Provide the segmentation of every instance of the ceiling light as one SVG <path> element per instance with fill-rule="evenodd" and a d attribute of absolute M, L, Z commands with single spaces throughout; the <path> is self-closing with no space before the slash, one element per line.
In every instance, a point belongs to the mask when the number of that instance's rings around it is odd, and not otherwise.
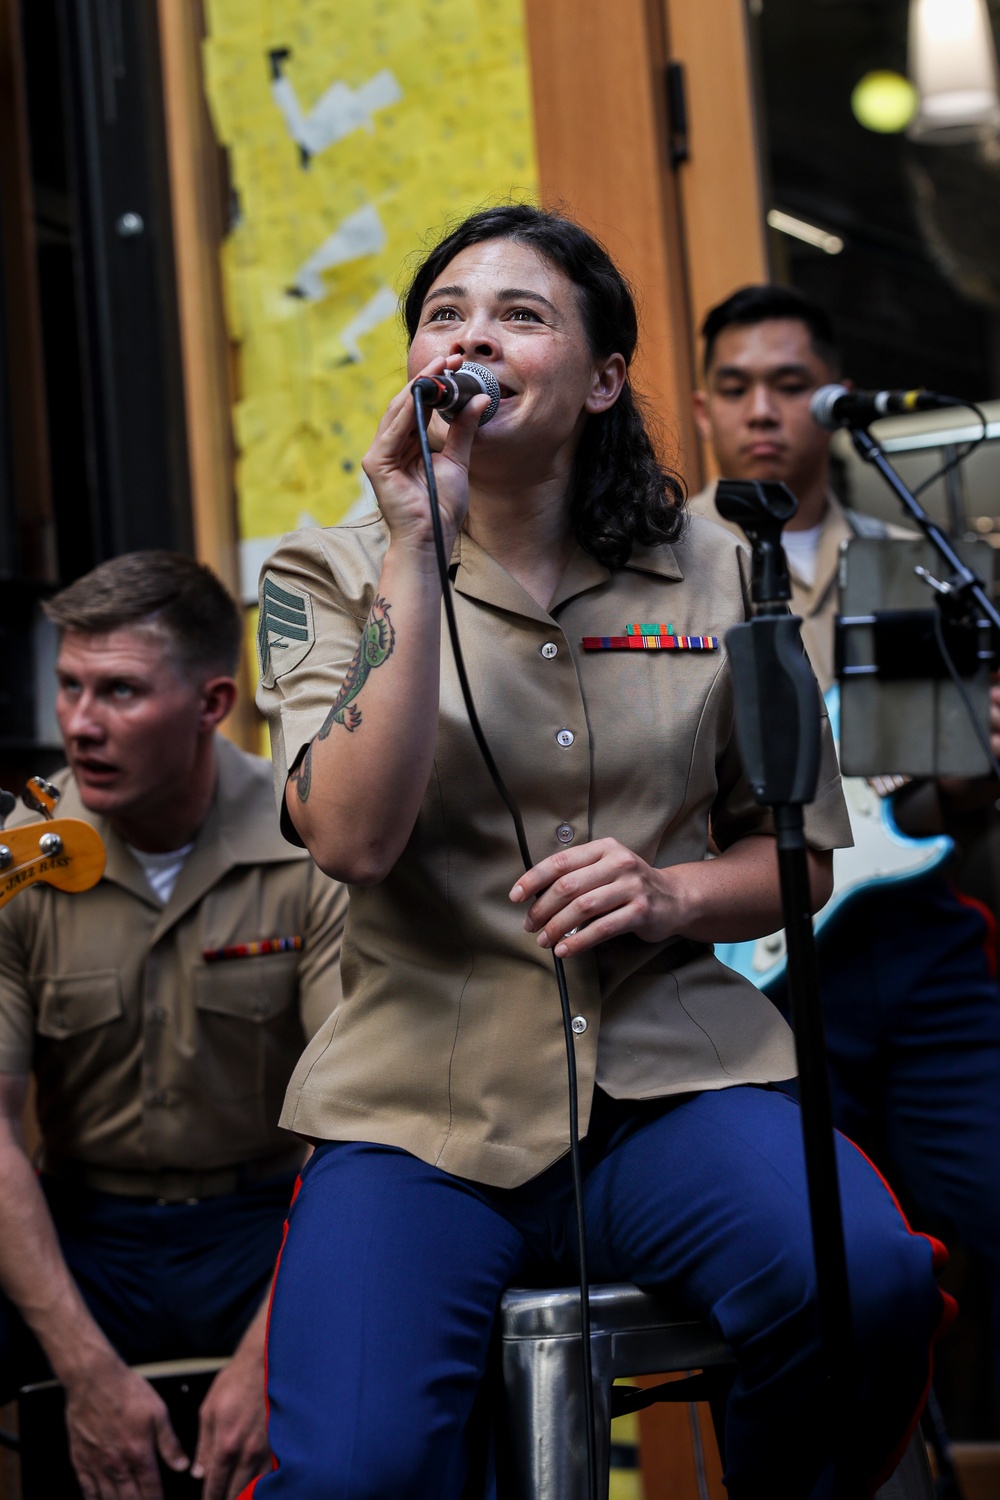
<path fill-rule="evenodd" d="M 767 215 L 767 223 L 771 228 L 807 243 L 831 255 L 839 254 L 844 248 L 844 239 L 803 220 L 776 209 L 771 209 Z"/>
<path fill-rule="evenodd" d="M 882 70 L 868 73 L 856 84 L 851 97 L 852 111 L 860 124 L 869 130 L 880 133 L 897 133 L 906 129 L 916 115 L 920 101 L 917 90 L 907 78 L 897 72 Z"/>
<path fill-rule="evenodd" d="M 1000 127 L 1000 97 L 998 93 L 997 60 L 986 0 L 911 0 L 909 24 L 909 73 L 920 95 L 920 108 L 909 129 L 911 139 L 940 144 L 980 138 L 984 132 Z"/>

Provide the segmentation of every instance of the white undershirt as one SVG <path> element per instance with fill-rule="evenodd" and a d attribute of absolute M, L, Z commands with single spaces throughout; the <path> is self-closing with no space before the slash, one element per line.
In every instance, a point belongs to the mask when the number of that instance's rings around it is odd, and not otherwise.
<path fill-rule="evenodd" d="M 810 587 L 815 583 L 818 550 L 822 528 L 821 523 L 813 527 L 800 530 L 785 530 L 782 535 L 782 543 L 790 565 L 800 579 Z"/>
<path fill-rule="evenodd" d="M 148 883 L 154 893 L 164 904 L 168 902 L 187 857 L 194 846 L 192 842 L 181 848 L 165 853 L 148 853 L 129 846 L 130 852 L 143 869 Z"/>

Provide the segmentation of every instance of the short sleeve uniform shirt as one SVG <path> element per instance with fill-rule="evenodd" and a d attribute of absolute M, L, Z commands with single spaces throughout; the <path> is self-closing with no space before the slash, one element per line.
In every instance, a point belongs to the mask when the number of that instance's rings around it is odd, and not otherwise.
<path fill-rule="evenodd" d="M 311 1138 L 362 1139 L 397 1145 L 457 1175 L 509 1188 L 537 1174 L 568 1149 L 565 1046 L 551 956 L 523 928 L 523 911 L 507 898 L 521 868 L 513 827 L 476 749 L 443 625 L 440 716 L 434 766 L 409 843 L 385 881 L 352 890 L 343 950 L 343 1001 L 307 1048 L 289 1087 L 282 1123 Z M 573 555 L 547 611 L 466 534 L 457 539 L 451 567 L 459 631 L 478 714 L 501 772 L 521 810 L 534 862 L 568 846 L 612 835 L 656 867 L 703 860 L 712 836 L 719 849 L 771 826 L 744 779 L 733 735 L 733 700 L 724 633 L 748 616 L 747 552 L 717 526 L 695 519 L 672 547 L 636 548 L 628 565 L 613 573 L 580 549 Z M 766 997 L 715 959 L 709 946 L 676 939 L 650 944 L 630 934 L 567 962 L 580 1083 L 581 1129 L 586 1131 L 594 1083 L 614 1097 L 643 1098 L 788 1078 L 795 1072 L 791 1033 Z M 287 834 L 295 837 L 282 805 L 287 771 L 321 726 L 349 668 L 377 592 L 389 532 L 374 512 L 351 525 L 290 534 L 267 566 L 262 581 L 260 705 L 270 724 L 277 793 Z M 851 843 L 832 743 L 827 735 L 818 796 L 808 815 L 808 837 L 818 850 Z M 584 651 L 583 636 L 622 636 L 630 623 L 668 623 L 676 634 L 717 636 L 717 651 Z M 378 743 L 370 742 L 372 784 L 378 786 Z M 377 670 L 393 671 L 391 655 Z"/>
<path fill-rule="evenodd" d="M 64 791 L 58 814 L 96 825 L 108 851 L 105 873 L 94 889 L 73 895 L 38 883 L 18 895 L 0 911 L 0 1072 L 35 1075 L 47 1171 L 69 1170 L 75 1165 L 122 1174 L 207 1171 L 286 1159 L 295 1145 L 277 1124 L 282 1097 L 302 1048 L 339 1000 L 339 958 L 347 893 L 280 837 L 272 801 L 270 767 L 220 738 L 217 742 L 218 778 L 215 798 L 166 904 L 155 895 L 140 865 L 105 820 L 86 811 L 68 771 L 54 778 Z"/>

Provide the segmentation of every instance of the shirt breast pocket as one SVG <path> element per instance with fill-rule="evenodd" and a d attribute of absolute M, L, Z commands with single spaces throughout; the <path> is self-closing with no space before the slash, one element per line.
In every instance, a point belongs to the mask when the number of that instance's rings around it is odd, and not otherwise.
<path fill-rule="evenodd" d="M 118 971 L 113 970 L 44 977 L 40 985 L 37 1031 L 51 1040 L 65 1040 L 119 1020 L 124 1012 Z"/>
<path fill-rule="evenodd" d="M 201 1038 L 198 1061 L 211 1074 L 208 1083 L 217 1098 L 232 1100 L 273 1094 L 278 1105 L 292 1068 L 305 1042 L 298 1006 L 298 954 L 288 953 L 205 965 L 194 970 L 193 987 Z"/>

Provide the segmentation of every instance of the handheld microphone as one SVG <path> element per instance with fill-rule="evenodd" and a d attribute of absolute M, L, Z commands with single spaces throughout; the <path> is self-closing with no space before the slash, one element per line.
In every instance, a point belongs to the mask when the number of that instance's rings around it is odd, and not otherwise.
<path fill-rule="evenodd" d="M 885 390 L 876 392 L 851 390 L 840 384 L 828 384 L 818 389 L 811 399 L 810 408 L 813 419 L 822 427 L 832 431 L 842 427 L 865 428 L 873 421 L 885 416 L 940 409 L 958 404 L 955 399 L 920 389 L 905 391 Z"/>
<path fill-rule="evenodd" d="M 495 415 L 501 400 L 499 383 L 490 369 L 478 363 L 464 362 L 457 371 L 446 370 L 435 376 L 423 376 L 414 382 L 413 389 L 421 391 L 424 407 L 437 409 L 449 423 L 474 397 L 486 394 L 491 400 L 479 420 L 479 426 L 483 425 Z"/>

